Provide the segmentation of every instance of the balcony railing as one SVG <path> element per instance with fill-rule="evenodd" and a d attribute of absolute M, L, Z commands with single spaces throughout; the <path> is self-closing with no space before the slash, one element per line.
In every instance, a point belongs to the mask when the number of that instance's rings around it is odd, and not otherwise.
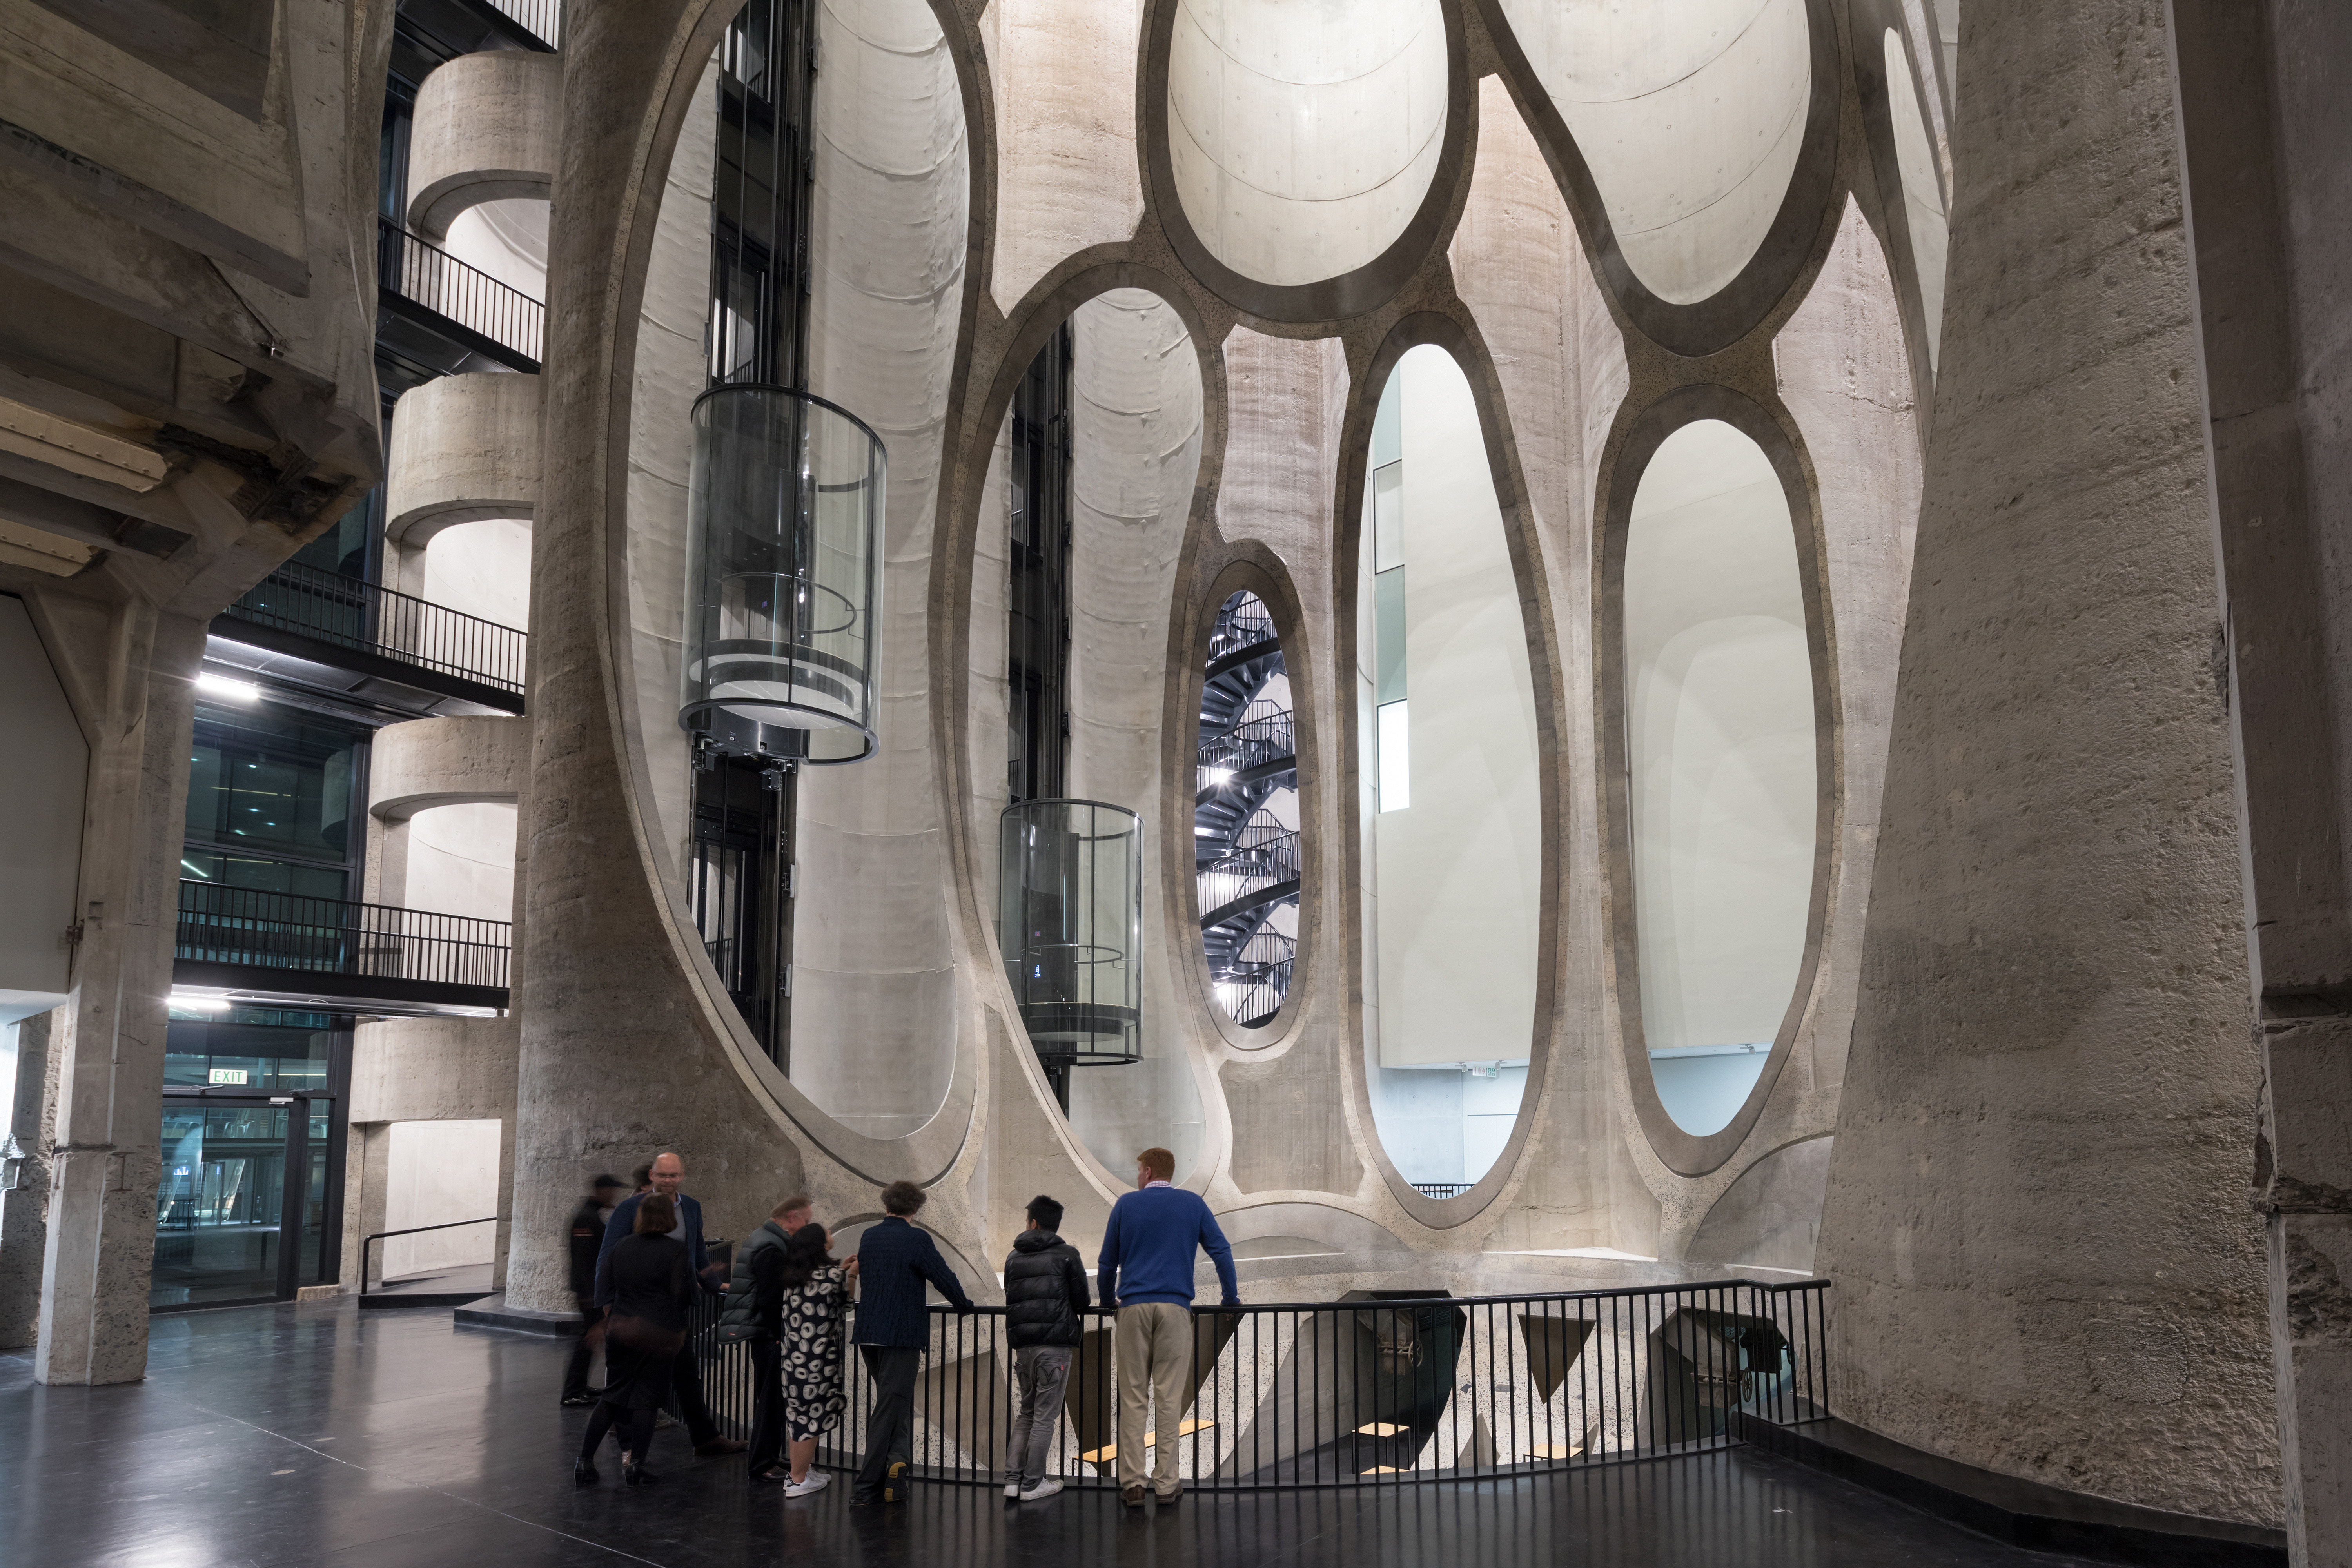
<path fill-rule="evenodd" d="M 1298 832 L 1267 819 L 1247 825 L 1235 837 L 1234 849 L 1213 861 L 1197 868 L 1198 888 L 1202 926 L 1206 928 L 1296 889 L 1299 879 Z"/>
<path fill-rule="evenodd" d="M 540 41 L 552 48 L 560 46 L 563 0 L 483 0 L 488 6 L 520 25 Z"/>
<path fill-rule="evenodd" d="M 1436 1199 L 1448 1199 L 1461 1196 L 1472 1190 L 1475 1184 L 1468 1183 L 1413 1183 L 1412 1187 L 1423 1195 Z"/>
<path fill-rule="evenodd" d="M 508 922 L 371 904 L 227 887 L 184 878 L 179 883 L 174 956 L 177 961 L 502 991 L 508 987 L 511 930 Z"/>
<path fill-rule="evenodd" d="M 1825 1280 L 1769 1286 L 1732 1279 L 1622 1289 L 1463 1298 L 1405 1292 L 1353 1292 L 1337 1301 L 1195 1310 L 1173 1470 L 1191 1489 L 1228 1491 L 1476 1482 L 1733 1447 L 1758 1428 L 1813 1422 L 1830 1415 Z M 909 1452 L 917 1479 L 978 1486 L 1001 1485 L 1014 1393 L 1003 1307 L 966 1314 L 932 1308 Z M 1084 1341 L 1049 1430 L 1046 1471 L 1075 1486 L 1117 1486 L 1117 1353 L 1111 1315 L 1097 1308 L 1084 1315 Z M 688 1323 L 709 1405 L 722 1426 L 748 1432 L 755 1387 L 751 1345 L 718 1339 L 720 1298 L 704 1296 Z M 819 1446 L 816 1463 L 835 1469 L 857 1466 L 874 1393 L 863 1363 L 852 1357 L 845 1367 L 845 1421 Z"/>
<path fill-rule="evenodd" d="M 1295 938 L 1263 925 L 1250 934 L 1231 957 L 1220 963 L 1212 955 L 1212 968 L 1217 999 L 1232 1017 L 1244 1026 L 1256 1027 L 1271 1020 L 1286 1000 L 1295 961 Z"/>
<path fill-rule="evenodd" d="M 232 618 L 288 632 L 521 696 L 523 692 L 528 637 L 524 632 L 336 573 L 289 562 L 223 612 Z"/>
<path fill-rule="evenodd" d="M 544 351 L 545 305 L 379 215 L 379 283 L 381 293 L 430 313 L 446 334 L 522 371 L 537 373 Z"/>
<path fill-rule="evenodd" d="M 1201 797 L 1228 786 L 1255 771 L 1282 764 L 1296 765 L 1295 716 L 1289 710 L 1279 710 L 1235 726 L 1231 731 L 1203 739 L 1198 748 L 1196 765 L 1196 796 Z"/>
<path fill-rule="evenodd" d="M 1253 594 L 1244 593 L 1230 608 L 1221 611 L 1212 629 L 1208 657 L 1212 667 L 1249 648 L 1276 642 L 1276 634 L 1273 617 L 1263 602 Z"/>

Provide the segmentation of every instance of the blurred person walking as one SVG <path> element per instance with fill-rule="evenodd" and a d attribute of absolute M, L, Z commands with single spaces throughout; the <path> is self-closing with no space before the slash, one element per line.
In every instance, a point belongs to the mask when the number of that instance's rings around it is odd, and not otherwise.
<path fill-rule="evenodd" d="M 782 1251 L 780 1279 L 783 1320 L 782 1347 L 784 1421 L 789 1441 L 788 1499 L 807 1496 L 829 1485 L 829 1475 L 810 1469 L 819 1438 L 836 1428 L 846 1410 L 845 1325 L 860 1268 L 860 1259 L 853 1256 L 845 1266 L 831 1259 L 832 1239 L 824 1227 L 811 1222 L 796 1231 Z"/>
<path fill-rule="evenodd" d="M 926 1193 L 913 1183 L 899 1180 L 884 1188 L 880 1197 L 886 1215 L 861 1237 L 858 1258 L 862 1289 L 855 1338 L 875 1390 L 865 1457 L 852 1495 L 852 1506 L 906 1501 L 913 1437 L 913 1391 L 929 1335 L 925 1283 L 932 1284 L 963 1314 L 976 1310 L 929 1235 L 908 1223 L 926 1202 Z"/>
<path fill-rule="evenodd" d="M 782 1462 L 782 1262 L 788 1239 L 809 1222 L 814 1204 L 806 1195 L 796 1194 L 784 1200 L 752 1235 L 737 1247 L 719 1331 L 721 1342 L 748 1343 L 753 1372 L 754 1418 L 749 1448 L 748 1475 L 752 1482 L 789 1479 Z"/>
<path fill-rule="evenodd" d="M 1039 1194 L 1027 1205 L 1027 1227 L 1016 1239 L 1004 1265 L 1005 1337 L 1013 1353 L 1018 1392 L 1007 1452 L 1004 1496 L 1024 1501 L 1043 1500 L 1062 1490 L 1063 1480 L 1045 1474 L 1074 1352 L 1082 1341 L 1082 1315 L 1091 1303 L 1080 1253 L 1057 1235 L 1065 1207 L 1054 1198 Z"/>
<path fill-rule="evenodd" d="M 1130 1509 L 1143 1506 L 1146 1401 L 1153 1407 L 1156 1453 L 1151 1465 L 1151 1487 L 1161 1504 L 1173 1503 L 1181 1494 L 1176 1443 L 1188 1389 L 1193 1346 L 1192 1312 L 1195 1249 L 1207 1252 L 1216 1268 L 1225 1308 L 1239 1307 L 1237 1278 L 1230 1247 L 1204 1199 L 1172 1184 L 1174 1155 L 1157 1146 L 1137 1155 L 1137 1189 L 1121 1195 L 1112 1207 L 1097 1263 L 1102 1300 L 1118 1307 L 1114 1345 L 1118 1396 L 1117 1461 L 1121 1500 Z"/>
<path fill-rule="evenodd" d="M 608 1224 L 597 1268 L 596 1301 L 607 1309 L 614 1303 L 609 1276 L 611 1258 L 620 1243 L 634 1233 L 637 1213 L 654 1195 L 670 1198 L 672 1205 L 668 1234 L 686 1247 L 697 1289 L 711 1295 L 724 1294 L 716 1266 L 708 1259 L 699 1203 L 681 1192 L 685 1173 L 682 1161 L 674 1152 L 663 1152 L 647 1167 L 652 1193 L 632 1195 L 617 1205 Z M 704 1399 L 697 1360 L 682 1340 L 672 1372 L 672 1385 L 697 1456 L 712 1457 L 745 1452 L 748 1443 L 720 1434 Z"/>
<path fill-rule="evenodd" d="M 561 1403 L 569 1408 L 594 1405 L 597 1396 L 587 1385 L 593 1355 L 602 1346 L 604 1313 L 595 1301 L 595 1275 L 610 1210 L 627 1191 L 618 1177 L 602 1173 L 594 1178 L 589 1194 L 583 1197 L 568 1223 L 569 1285 L 581 1316 L 581 1328 L 565 1371 Z"/>
<path fill-rule="evenodd" d="M 591 1485 L 601 1479 L 593 1458 L 607 1432 L 623 1422 L 624 1479 L 633 1487 L 658 1479 L 646 1467 L 656 1413 L 670 1395 L 673 1367 L 685 1345 L 687 1320 L 696 1288 L 688 1246 L 673 1237 L 677 1207 L 670 1197 L 656 1192 L 633 1203 L 632 1232 L 607 1250 L 600 1266 L 598 1279 L 607 1287 L 610 1315 L 606 1331 L 607 1381 L 592 1415 L 574 1467 L 575 1485 Z"/>

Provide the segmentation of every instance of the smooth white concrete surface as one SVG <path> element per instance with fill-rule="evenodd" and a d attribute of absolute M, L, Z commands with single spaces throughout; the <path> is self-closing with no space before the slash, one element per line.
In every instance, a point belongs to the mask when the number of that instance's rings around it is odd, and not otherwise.
<path fill-rule="evenodd" d="M 1737 276 L 1768 232 L 1786 193 L 1801 146 L 1811 88 L 1811 44 L 1804 0 L 1659 0 L 1633 6 L 1601 0 L 1501 0 L 1513 32 L 1579 146 L 1609 213 L 1614 237 L 1633 274 L 1654 293 L 1669 301 L 1688 304 L 1711 297 Z"/>
<path fill-rule="evenodd" d="M 1143 837 L 1144 910 L 1161 909 L 1161 847 L 1168 833 L 1189 838 L 1191 816 L 1166 821 L 1160 723 L 1169 678 L 1169 628 L 1202 441 L 1202 393 L 1199 353 L 1177 311 L 1149 291 L 1120 289 L 1087 301 L 1073 315 L 1070 745 L 1066 788 L 1071 796 L 1108 801 L 1139 812 Z M 1194 963 L 1192 933 L 1147 919 L 1143 937 L 1144 992 L 1143 1062 L 1073 1072 L 1070 1120 L 1074 1131 L 1108 1170 L 1120 1171 L 1142 1147 L 1166 1146 L 1177 1156 L 1179 1180 L 1190 1173 L 1201 1152 L 1204 1123 L 1190 1031 L 1175 1017 L 1181 995 L 1173 965 Z"/>
<path fill-rule="evenodd" d="M 501 1211 L 500 1164 L 501 1122 L 490 1120 L 398 1121 L 390 1124 L 383 1229 L 393 1230 L 494 1216 Z M 491 1262 L 498 1227 L 483 1224 L 408 1237 L 389 1237 L 378 1245 L 384 1280 L 460 1265 Z"/>
<path fill-rule="evenodd" d="M 0 814 L 0 1005 L 16 1017 L 63 1002 L 69 981 L 70 951 L 64 933 L 74 921 L 89 748 L 22 599 L 0 594 L 0 736 L 5 736 L 10 758 L 6 772 L 5 807 Z"/>
<path fill-rule="evenodd" d="M 410 909 L 501 921 L 511 919 L 515 869 L 517 805 L 496 802 L 477 802 L 433 807 L 415 813 L 407 825 L 404 906 Z"/>
<path fill-rule="evenodd" d="M 443 247 L 452 255 L 535 301 L 545 301 L 549 204 L 544 198 L 512 197 L 482 203 L 460 212 L 450 222 Z"/>
<path fill-rule="evenodd" d="M 1136 143 L 1136 78 L 1142 0 L 991 0 L 979 21 L 992 85 L 997 138 L 996 226 L 989 295 L 1008 316 L 1026 292 L 1061 259 L 1091 245 L 1127 241 L 1136 231 L 1144 205 Z"/>
<path fill-rule="evenodd" d="M 823 1109 L 853 1129 L 880 1137 L 907 1133 L 927 1121 L 946 1098 L 954 1064 L 957 989 L 948 921 L 948 872 L 933 747 L 928 650 L 931 544 L 968 236 L 969 180 L 962 101 L 953 60 L 930 8 L 920 0 L 834 0 L 819 16 L 824 80 L 816 100 L 810 388 L 868 421 L 889 453 L 877 698 L 880 751 L 859 763 L 802 773 L 792 1080 Z"/>
<path fill-rule="evenodd" d="M 1339 276 L 1372 261 L 1403 233 L 1434 176 L 1447 114 L 1448 59 L 1438 0 L 1181 0 L 1171 38 L 1168 84 L 1170 158 L 1183 213 L 1212 255 L 1244 276 L 1272 285 L 1297 285 Z"/>
<path fill-rule="evenodd" d="M 1643 1035 L 1650 1050 L 1769 1043 L 1776 1039 L 1801 965 L 1813 880 L 1817 786 L 1812 679 L 1795 542 L 1785 494 L 1769 459 L 1749 437 L 1720 421 L 1700 420 L 1671 435 L 1652 458 L 1633 500 L 1622 591 L 1636 933 Z M 1726 1112 L 1715 1126 L 1683 1124 L 1692 1133 L 1715 1132 L 1738 1107 L 1717 1076 L 1761 1071 L 1763 1051 L 1667 1069 L 1708 1079 L 1684 1106 Z"/>
<path fill-rule="evenodd" d="M 491 519 L 457 524 L 435 534 L 425 549 L 420 595 L 432 603 L 509 627 L 528 631 L 531 527 L 526 520 Z"/>
<path fill-rule="evenodd" d="M 1930 366 L 1936 363 L 1940 345 L 1948 240 L 1947 215 L 1940 172 L 1904 43 L 1895 28 L 1884 33 L 1884 53 L 1891 118 L 1904 208 L 1925 321 Z"/>
<path fill-rule="evenodd" d="M 1379 1061 L 1387 1068 L 1463 1061 L 1526 1060 L 1534 1022 L 1541 835 L 1534 701 L 1519 597 L 1472 390 L 1459 365 L 1442 347 L 1419 345 L 1396 364 L 1402 452 L 1402 528 L 1412 805 L 1375 817 Z"/>

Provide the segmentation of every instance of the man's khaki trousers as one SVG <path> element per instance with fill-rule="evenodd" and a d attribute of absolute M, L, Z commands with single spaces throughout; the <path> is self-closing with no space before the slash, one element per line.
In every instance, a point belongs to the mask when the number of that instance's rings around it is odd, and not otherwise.
<path fill-rule="evenodd" d="M 1114 1354 L 1118 1392 L 1117 1464 L 1120 1490 L 1145 1484 L 1145 1414 L 1147 1396 L 1156 1404 L 1153 1487 L 1163 1497 L 1178 1488 L 1178 1432 L 1187 1395 L 1193 1337 L 1190 1309 L 1178 1303 L 1148 1303 L 1118 1308 Z"/>

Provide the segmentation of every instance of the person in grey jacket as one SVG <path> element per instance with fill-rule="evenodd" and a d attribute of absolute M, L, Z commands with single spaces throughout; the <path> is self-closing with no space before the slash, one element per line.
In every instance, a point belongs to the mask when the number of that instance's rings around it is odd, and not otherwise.
<path fill-rule="evenodd" d="M 748 1473 L 751 1481 L 790 1481 L 789 1469 L 783 1465 L 781 1350 L 782 1306 L 780 1279 L 783 1246 L 792 1235 L 810 1221 L 814 1202 L 797 1194 L 780 1204 L 766 1221 L 736 1248 L 720 1326 L 721 1339 L 744 1341 L 749 1344 L 753 1371 L 753 1426 L 750 1443 Z"/>
<path fill-rule="evenodd" d="M 1082 1256 L 1057 1234 L 1065 1207 L 1052 1197 L 1039 1194 L 1027 1205 L 1028 1224 L 1004 1263 L 1006 1342 L 1013 1351 L 1020 1395 L 1013 1413 L 1005 1476 L 1005 1497 L 1024 1501 L 1042 1500 L 1062 1490 L 1062 1480 L 1043 1474 L 1057 1423 L 1073 1352 L 1082 1341 L 1083 1316 L 1091 1302 Z"/>

